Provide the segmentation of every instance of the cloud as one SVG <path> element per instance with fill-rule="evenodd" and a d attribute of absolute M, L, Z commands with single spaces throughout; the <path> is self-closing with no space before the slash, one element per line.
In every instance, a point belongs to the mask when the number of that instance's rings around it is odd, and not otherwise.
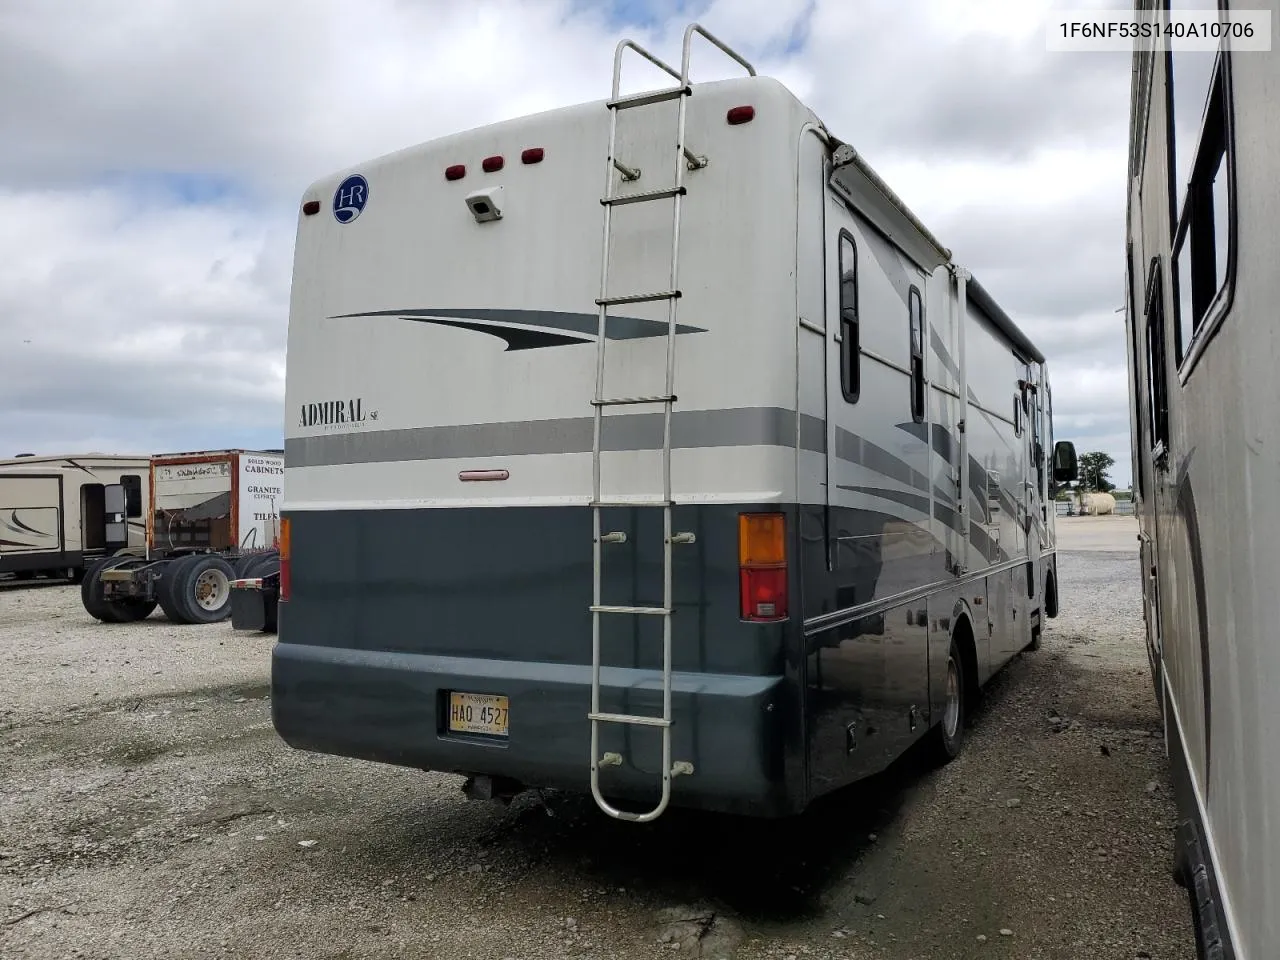
<path fill-rule="evenodd" d="M 696 18 L 810 103 L 837 136 L 852 143 L 1051 356 L 1061 428 L 1086 449 L 1125 436 L 1123 325 L 1123 230 L 1128 64 L 1124 56 L 1049 54 L 1044 49 L 1045 2 L 848 0 L 277 0 L 79 0 L 74 9 L 40 0 L 6 0 L 0 9 L 0 191 L 10 230 L 0 232 L 0 399 L 8 412 L 0 447 L 37 451 L 86 445 L 145 450 L 278 442 L 283 422 L 282 370 L 296 202 L 315 177 L 436 136 L 607 94 L 615 44 L 624 35 L 677 62 L 684 23 Z M 695 81 L 733 75 L 741 68 L 701 41 L 694 58 Z M 630 63 L 623 88 L 652 85 L 656 74 Z M 1116 475 L 1127 480 L 1128 448 L 1118 447 Z"/>

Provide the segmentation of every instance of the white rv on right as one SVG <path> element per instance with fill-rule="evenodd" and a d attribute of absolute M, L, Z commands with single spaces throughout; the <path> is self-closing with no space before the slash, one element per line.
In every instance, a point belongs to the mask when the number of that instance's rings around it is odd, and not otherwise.
<path fill-rule="evenodd" d="M 1201 958 L 1270 958 L 1280 947 L 1280 705 L 1275 689 L 1280 673 L 1280 644 L 1270 630 L 1280 562 L 1280 382 L 1276 370 L 1280 347 L 1275 306 L 1280 302 L 1277 224 L 1280 212 L 1280 61 L 1274 53 L 1190 52 L 1148 47 L 1135 52 L 1132 80 L 1128 193 L 1126 340 L 1129 361 L 1135 509 L 1138 517 L 1147 644 L 1177 794 L 1176 875 L 1188 893 Z"/>

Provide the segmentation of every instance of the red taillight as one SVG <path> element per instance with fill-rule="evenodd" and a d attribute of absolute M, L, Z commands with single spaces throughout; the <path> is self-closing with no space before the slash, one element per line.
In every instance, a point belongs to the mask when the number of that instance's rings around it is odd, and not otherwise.
<path fill-rule="evenodd" d="M 754 116 L 754 107 L 749 105 L 742 105 L 730 109 L 727 113 L 727 120 L 728 124 L 733 125 L 743 124 L 752 120 Z"/>
<path fill-rule="evenodd" d="M 494 156 L 486 157 L 482 162 L 482 169 L 486 172 L 495 172 L 501 170 L 504 165 L 504 158 L 499 154 Z"/>
<path fill-rule="evenodd" d="M 538 147 L 525 149 L 522 153 L 521 158 L 523 164 L 533 164 L 541 162 L 544 156 L 544 148 Z"/>
<path fill-rule="evenodd" d="M 320 202 L 317 200 L 311 200 L 306 202 L 305 202 L 302 208 L 304 215 L 310 216 L 319 212 L 320 206 Z"/>
<path fill-rule="evenodd" d="M 280 577 L 278 601 L 284 602 L 289 600 L 291 589 L 291 520 L 286 516 L 280 520 L 279 543 Z"/>
<path fill-rule="evenodd" d="M 785 515 L 781 513 L 745 513 L 739 515 L 740 614 L 742 619 L 754 622 L 767 622 L 785 620 L 788 615 L 788 575 L 786 553 Z"/>
<path fill-rule="evenodd" d="M 446 168 L 445 173 L 445 178 L 451 181 L 461 179 L 465 174 L 465 165 L 459 164 L 455 164 Z"/>

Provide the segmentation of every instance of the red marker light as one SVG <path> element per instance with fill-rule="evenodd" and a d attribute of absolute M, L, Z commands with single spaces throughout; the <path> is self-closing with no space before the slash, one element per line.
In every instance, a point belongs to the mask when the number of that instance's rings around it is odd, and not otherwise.
<path fill-rule="evenodd" d="M 529 148 L 524 150 L 521 155 L 522 163 L 527 164 L 533 164 L 541 162 L 544 156 L 544 148 L 538 147 L 534 148 Z"/>
<path fill-rule="evenodd" d="M 498 171 L 502 169 L 504 165 L 504 159 L 501 155 L 496 155 L 485 158 L 482 162 L 482 169 L 486 172 L 490 173 Z"/>
<path fill-rule="evenodd" d="M 445 173 L 445 178 L 450 181 L 461 179 L 465 174 L 465 166 L 461 164 L 456 164 L 446 168 Z"/>
<path fill-rule="evenodd" d="M 319 212 L 320 208 L 320 202 L 317 200 L 311 200 L 306 202 L 305 202 L 302 208 L 304 215 L 310 216 Z"/>
<path fill-rule="evenodd" d="M 736 125 L 750 122 L 754 117 L 754 107 L 749 105 L 744 105 L 731 108 L 727 113 L 727 122 L 731 125 Z"/>

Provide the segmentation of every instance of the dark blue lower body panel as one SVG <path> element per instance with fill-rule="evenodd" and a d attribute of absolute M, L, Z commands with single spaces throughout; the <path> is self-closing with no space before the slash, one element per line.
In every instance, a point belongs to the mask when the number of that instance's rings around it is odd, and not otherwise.
<path fill-rule="evenodd" d="M 294 642 L 277 644 L 273 653 L 272 709 L 275 727 L 286 742 L 297 748 L 431 770 L 508 777 L 530 787 L 548 787 L 583 792 L 590 790 L 590 665 L 483 659 L 309 646 Z M 802 807 L 803 797 L 787 796 L 782 721 L 796 707 L 788 704 L 784 677 L 676 673 L 673 679 L 672 761 L 692 761 L 695 774 L 673 779 L 673 804 L 757 815 L 784 814 Z M 661 731 L 657 727 L 600 724 L 600 752 L 616 751 L 625 758 L 622 766 L 601 768 L 601 790 L 608 796 L 655 804 L 661 790 Z M 603 668 L 601 708 L 605 712 L 662 715 L 661 675 L 649 669 Z M 447 717 L 450 691 L 507 696 L 509 707 L 506 739 L 448 732 Z"/>

